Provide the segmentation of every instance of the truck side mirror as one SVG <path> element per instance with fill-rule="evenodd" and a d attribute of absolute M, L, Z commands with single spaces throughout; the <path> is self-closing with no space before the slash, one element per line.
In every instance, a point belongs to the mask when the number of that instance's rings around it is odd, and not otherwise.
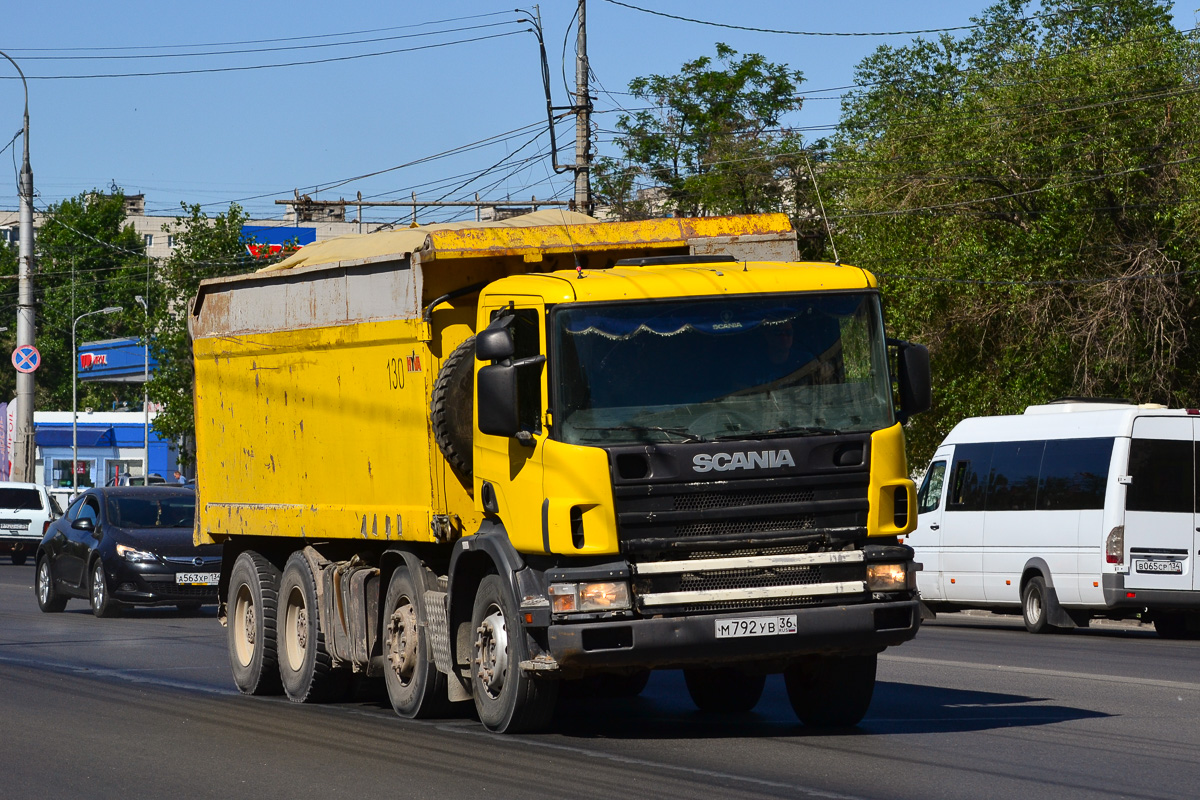
<path fill-rule="evenodd" d="M 510 365 L 490 365 L 480 368 L 477 377 L 477 399 L 478 427 L 481 433 L 498 436 L 509 437 L 515 436 L 520 429 L 518 409 L 517 382 L 517 367 Z M 479 338 L 477 338 L 477 355 L 479 352 Z"/>
<path fill-rule="evenodd" d="M 902 341 L 892 340 L 888 343 L 898 347 L 899 419 L 902 423 L 907 421 L 911 416 L 928 410 L 932 403 L 931 367 L 928 349 L 923 345 Z"/>
<path fill-rule="evenodd" d="M 511 358 L 515 352 L 515 347 L 513 337 L 509 327 L 515 318 L 511 314 L 497 318 L 490 323 L 487 328 L 479 333 L 476 337 L 475 347 L 477 360 L 484 361 L 501 361 Z"/>

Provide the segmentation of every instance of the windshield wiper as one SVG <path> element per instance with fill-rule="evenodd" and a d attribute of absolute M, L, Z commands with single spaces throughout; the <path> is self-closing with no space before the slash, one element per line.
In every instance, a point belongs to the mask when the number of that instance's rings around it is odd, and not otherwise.
<path fill-rule="evenodd" d="M 754 439 L 777 438 L 789 436 L 831 435 L 840 433 L 838 429 L 820 426 L 790 426 L 764 431 L 750 431 L 736 434 L 714 437 L 713 441 L 722 441 L 734 439 Z"/>
<path fill-rule="evenodd" d="M 678 436 L 689 442 L 702 442 L 707 441 L 704 437 L 682 428 L 654 426 L 625 425 L 617 426 L 572 426 L 579 430 L 608 431 L 651 432 L 658 432 Z"/>

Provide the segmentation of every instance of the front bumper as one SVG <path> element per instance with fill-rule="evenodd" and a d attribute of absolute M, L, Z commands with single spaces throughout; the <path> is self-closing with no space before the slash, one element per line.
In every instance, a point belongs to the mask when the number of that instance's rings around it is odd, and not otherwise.
<path fill-rule="evenodd" d="M 888 646 L 897 645 L 915 637 L 920 625 L 919 601 L 910 600 L 816 607 L 780 608 L 765 612 L 741 613 L 736 612 L 569 624 L 553 624 L 546 629 L 549 654 L 565 672 L 579 672 L 617 668 L 674 668 L 702 665 L 781 661 L 810 654 L 843 654 L 877 652 Z M 795 614 L 797 630 L 794 634 L 717 639 L 716 626 L 718 619 L 757 617 L 768 618 Z"/>
<path fill-rule="evenodd" d="M 219 573 L 219 568 L 182 568 L 177 565 L 139 564 L 121 561 L 106 564 L 111 597 L 123 603 L 141 605 L 167 605 L 181 603 L 217 603 L 219 587 L 215 584 L 207 586 L 181 585 L 177 583 L 177 574 L 181 572 L 208 572 Z"/>

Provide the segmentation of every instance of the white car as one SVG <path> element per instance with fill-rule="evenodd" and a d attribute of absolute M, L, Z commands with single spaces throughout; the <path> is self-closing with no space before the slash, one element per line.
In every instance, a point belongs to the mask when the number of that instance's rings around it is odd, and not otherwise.
<path fill-rule="evenodd" d="M 63 513 L 58 504 L 43 485 L 32 483 L 0 482 L 0 553 L 10 552 L 13 565 L 23 565 L 28 554 L 35 552 L 48 526 Z"/>

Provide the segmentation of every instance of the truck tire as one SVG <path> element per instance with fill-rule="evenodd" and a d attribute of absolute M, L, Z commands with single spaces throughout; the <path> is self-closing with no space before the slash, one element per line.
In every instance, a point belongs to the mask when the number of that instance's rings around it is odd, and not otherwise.
<path fill-rule="evenodd" d="M 278 619 L 276 629 L 279 670 L 284 692 L 290 701 L 298 703 L 325 702 L 338 696 L 343 686 L 326 646 L 317 603 L 316 580 L 303 553 L 297 552 L 291 555 L 286 563 L 280 579 Z"/>
<path fill-rule="evenodd" d="M 119 604 L 112 598 L 108 588 L 103 562 L 100 558 L 96 558 L 91 566 L 89 588 L 89 596 L 92 613 L 99 618 L 109 618 L 119 615 Z"/>
<path fill-rule="evenodd" d="M 466 485 L 470 485 L 473 471 L 473 424 L 475 340 L 474 335 L 458 345 L 444 361 L 433 387 L 430 408 L 431 425 L 434 437 L 445 459 Z"/>
<path fill-rule="evenodd" d="M 785 684 L 789 700 L 797 717 L 808 727 L 835 728 L 856 726 L 865 715 L 870 705 L 876 680 L 877 654 L 834 657 L 814 656 L 787 668 L 784 673 Z"/>
<path fill-rule="evenodd" d="M 55 613 L 63 611 L 67 603 L 68 598 L 55 591 L 53 578 L 51 574 L 49 562 L 47 556 L 41 556 L 37 562 L 35 588 L 38 604 L 41 611 L 48 613 Z"/>
<path fill-rule="evenodd" d="M 1200 619 L 1194 619 L 1195 628 L 1190 628 L 1188 615 L 1183 612 L 1157 612 L 1153 620 L 1156 633 L 1161 638 L 1175 640 L 1200 639 Z"/>
<path fill-rule="evenodd" d="M 430 659 L 426 625 L 419 618 L 417 602 L 418 590 L 408 567 L 401 566 L 392 573 L 383 608 L 383 633 L 384 681 L 392 707 L 400 717 L 417 719 L 437 717 L 449 711 L 447 677 L 439 671 Z"/>
<path fill-rule="evenodd" d="M 587 700 L 627 699 L 639 696 L 648 684 L 652 674 L 651 670 L 643 669 L 628 674 L 614 673 L 602 673 L 575 679 L 560 681 L 560 697 Z"/>
<path fill-rule="evenodd" d="M 552 718 L 559 688 L 556 681 L 532 679 L 519 668 L 525 650 L 519 616 L 499 576 L 492 574 L 484 578 L 477 591 L 472 614 L 471 680 L 475 706 L 480 720 L 488 730 L 500 733 L 532 732 L 546 727 Z"/>
<path fill-rule="evenodd" d="M 276 614 L 280 572 L 272 563 L 255 551 L 244 551 L 237 557 L 231 570 L 227 600 L 229 619 L 227 627 L 227 639 L 230 662 L 235 684 L 241 693 L 251 695 L 277 695 L 283 692 L 277 660 Z"/>
<path fill-rule="evenodd" d="M 747 713 L 755 707 L 761 697 L 765 684 L 765 675 L 749 675 L 737 669 L 728 667 L 712 668 L 690 668 L 682 670 L 689 695 L 699 710 L 712 713 Z"/>

